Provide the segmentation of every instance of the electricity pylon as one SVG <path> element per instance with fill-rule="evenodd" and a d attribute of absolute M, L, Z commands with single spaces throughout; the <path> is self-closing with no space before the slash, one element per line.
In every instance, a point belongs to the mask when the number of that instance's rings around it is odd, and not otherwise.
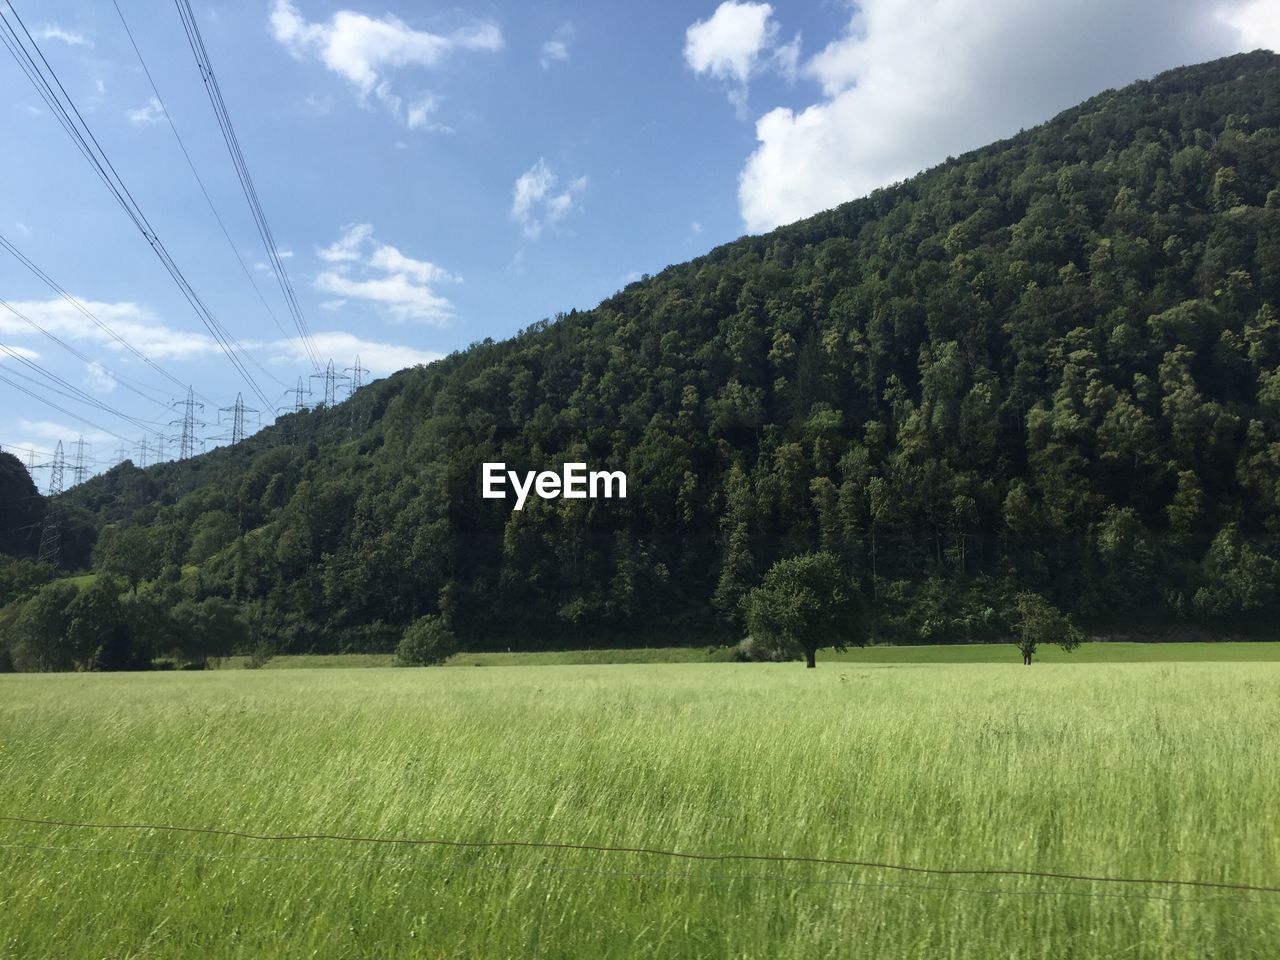
<path fill-rule="evenodd" d="M 197 409 L 203 413 L 204 405 L 195 401 L 193 388 L 189 388 L 186 400 L 176 401 L 171 405 L 182 412 L 182 418 L 170 422 L 170 426 L 181 426 L 179 459 L 184 460 L 189 458 L 194 454 L 196 445 L 200 442 L 195 434 L 197 428 L 203 428 L 208 425 L 202 421 L 196 419 L 195 413 Z"/>
<path fill-rule="evenodd" d="M 336 404 L 337 384 L 338 380 L 350 380 L 345 374 L 336 374 L 334 367 L 333 360 L 329 359 L 325 372 L 311 375 L 311 379 L 322 379 L 324 386 L 324 400 L 322 405 L 326 407 L 332 407 Z"/>
<path fill-rule="evenodd" d="M 260 413 L 257 409 L 245 407 L 242 394 L 238 393 L 234 404 L 226 408 L 219 408 L 219 420 L 221 424 L 221 414 L 230 413 L 232 421 L 230 435 L 219 439 L 228 439 L 232 445 L 238 444 L 245 439 L 245 419 L 247 414 L 257 417 Z"/>
<path fill-rule="evenodd" d="M 60 565 L 60 513 L 50 504 L 46 509 L 38 552 L 38 562 L 47 564 L 54 568 Z M 62 493 L 65 467 L 63 444 L 58 441 L 50 467 L 51 472 L 47 497 L 51 501 Z"/>
<path fill-rule="evenodd" d="M 75 449 L 75 456 L 73 470 L 73 485 L 81 484 L 88 478 L 88 467 L 85 452 L 88 445 L 82 436 L 72 445 Z"/>

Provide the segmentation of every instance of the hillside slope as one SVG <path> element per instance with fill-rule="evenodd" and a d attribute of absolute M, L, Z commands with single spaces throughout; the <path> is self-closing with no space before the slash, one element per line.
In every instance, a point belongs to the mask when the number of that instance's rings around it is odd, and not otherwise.
<path fill-rule="evenodd" d="M 125 548 L 143 576 L 195 597 L 222 595 L 244 604 L 254 630 L 280 650 L 377 648 L 411 617 L 440 610 L 471 646 L 539 646 L 663 636 L 693 641 L 738 630 L 738 599 L 778 557 L 821 547 L 840 555 L 880 614 L 881 637 L 952 639 L 997 631 L 1000 599 L 1016 587 L 1036 588 L 1096 626 L 1153 626 L 1191 621 L 1219 631 L 1255 628 L 1280 614 L 1280 310 L 1280 56 L 1259 52 L 1183 69 L 1094 98 L 1041 126 L 806 221 L 730 244 L 630 286 L 602 303 L 374 384 L 343 406 L 291 416 L 237 448 L 140 472 L 126 465 L 67 494 L 60 508 L 91 511 L 100 526 L 99 566 L 113 570 Z M 530 501 L 522 512 L 480 496 L 481 463 L 500 460 L 521 471 L 576 461 L 628 472 L 626 501 Z"/>

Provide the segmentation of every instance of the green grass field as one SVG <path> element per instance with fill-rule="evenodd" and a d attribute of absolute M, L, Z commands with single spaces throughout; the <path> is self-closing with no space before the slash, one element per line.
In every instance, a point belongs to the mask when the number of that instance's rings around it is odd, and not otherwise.
<path fill-rule="evenodd" d="M 961 664 L 847 662 L 822 666 L 701 664 L 434 669 L 226 670 L 202 673 L 0 676 L 0 815 L 89 822 L 169 824 L 270 833 L 333 833 L 478 841 L 549 841 L 723 854 L 790 854 L 944 868 L 1004 868 L 1136 878 L 1174 878 L 1280 886 L 1280 665 L 1273 663 L 1095 663 Z M 999 876 L 941 876 L 844 865 L 682 860 L 650 854 L 511 847 L 444 847 L 306 840 L 280 842 L 145 830 L 98 830 L 0 822 L 0 957 L 857 958 L 977 959 L 1208 958 L 1274 960 L 1280 950 L 1280 893 Z"/>

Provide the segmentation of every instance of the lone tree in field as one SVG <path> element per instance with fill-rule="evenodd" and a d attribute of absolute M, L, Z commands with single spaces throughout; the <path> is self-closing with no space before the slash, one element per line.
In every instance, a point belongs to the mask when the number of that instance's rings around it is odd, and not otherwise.
<path fill-rule="evenodd" d="M 764 648 L 786 656 L 804 654 L 808 668 L 816 667 L 816 650 L 827 646 L 843 652 L 850 645 L 861 646 L 867 641 L 861 628 L 862 606 L 854 587 L 832 554 L 821 551 L 780 560 L 769 569 L 761 585 L 750 591 L 744 600 L 747 628 L 752 638 Z"/>
<path fill-rule="evenodd" d="M 1032 592 L 1023 592 L 1015 597 L 1009 618 L 1014 631 L 1014 641 L 1022 652 L 1024 665 L 1030 665 L 1038 646 L 1042 644 L 1055 644 L 1070 653 L 1084 641 L 1085 636 L 1072 622 L 1069 616 L 1065 615 L 1040 595 Z"/>
<path fill-rule="evenodd" d="M 440 665 L 459 650 L 457 641 L 440 616 L 427 615 L 419 618 L 407 627 L 397 648 L 397 663 L 406 666 L 421 666 Z"/>

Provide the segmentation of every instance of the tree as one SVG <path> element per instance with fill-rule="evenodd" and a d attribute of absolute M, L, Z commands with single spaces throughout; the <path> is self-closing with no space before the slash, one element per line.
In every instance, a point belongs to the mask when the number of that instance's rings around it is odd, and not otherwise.
<path fill-rule="evenodd" d="M 778 561 L 767 573 L 762 583 L 748 594 L 744 602 L 748 631 L 753 639 L 769 650 L 788 655 L 804 654 L 808 668 L 816 667 L 816 650 L 828 646 L 842 652 L 850 645 L 863 645 L 866 641 L 861 622 L 862 609 L 857 593 L 832 553 L 820 552 L 797 556 Z"/>
<path fill-rule="evenodd" d="M 33 672 L 69 671 L 76 668 L 77 654 L 69 639 L 70 609 L 79 591 L 75 585 L 66 581 L 55 581 L 44 586 L 25 603 L 13 627 L 14 641 L 11 650 L 12 663 L 18 671 Z"/>
<path fill-rule="evenodd" d="M 67 629 L 68 640 L 81 666 L 86 669 L 106 671 L 144 669 L 150 666 L 150 657 L 145 649 L 139 649 L 124 605 L 121 600 L 122 584 L 104 573 L 80 592 L 67 608 L 69 623 Z"/>
<path fill-rule="evenodd" d="M 235 605 L 221 597 L 210 597 L 201 602 L 183 601 L 173 609 L 172 618 L 175 635 L 173 641 L 174 652 L 189 664 L 202 668 L 208 665 L 208 659 L 219 659 L 230 655 L 247 644 L 248 634 Z"/>
<path fill-rule="evenodd" d="M 1072 622 L 1069 616 L 1062 613 L 1041 595 L 1031 592 L 1021 592 L 1014 599 L 1009 619 L 1015 633 L 1014 640 L 1022 654 L 1024 665 L 1030 665 L 1038 646 L 1053 643 L 1069 653 L 1085 640 L 1085 636 Z"/>
<path fill-rule="evenodd" d="M 428 615 L 417 619 L 406 629 L 397 649 L 397 662 L 402 665 L 411 666 L 441 665 L 459 649 L 453 635 L 440 616 Z"/>

